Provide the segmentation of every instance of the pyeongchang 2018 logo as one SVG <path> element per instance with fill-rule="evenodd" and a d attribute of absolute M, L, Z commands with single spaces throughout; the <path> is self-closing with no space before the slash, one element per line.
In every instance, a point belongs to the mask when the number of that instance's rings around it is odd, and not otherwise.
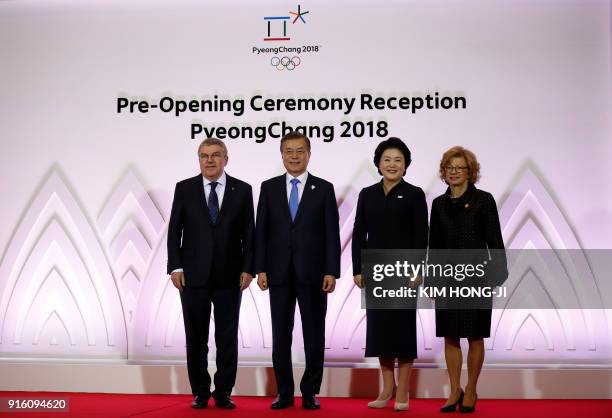
<path fill-rule="evenodd" d="M 252 54 L 266 57 L 266 64 L 271 68 L 281 71 L 285 70 L 292 71 L 301 67 L 304 61 L 303 56 L 307 54 L 317 53 L 321 50 L 322 46 L 299 43 L 291 38 L 295 34 L 301 39 L 307 30 L 307 24 L 310 20 L 310 10 L 305 10 L 299 3 L 296 10 L 290 10 L 286 14 L 272 15 L 263 15 L 263 21 L 264 23 L 262 40 L 264 44 L 252 47 Z"/>

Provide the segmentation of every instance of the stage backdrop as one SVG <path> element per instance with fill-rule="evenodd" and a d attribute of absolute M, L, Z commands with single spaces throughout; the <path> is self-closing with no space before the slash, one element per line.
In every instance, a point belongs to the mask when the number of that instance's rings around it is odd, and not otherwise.
<path fill-rule="evenodd" d="M 135 362 L 184 360 L 184 330 L 178 293 L 165 274 L 167 226 L 175 182 L 198 173 L 197 145 L 209 135 L 223 138 L 229 147 L 228 173 L 252 184 L 256 203 L 261 181 L 283 173 L 278 137 L 290 126 L 305 129 L 313 141 L 309 171 L 334 183 L 340 214 L 343 274 L 329 300 L 326 328 L 326 360 L 331 364 L 368 363 L 364 358 L 365 314 L 352 279 L 350 244 L 358 191 L 380 179 L 371 158 L 379 140 L 397 135 L 409 145 L 413 158 L 405 179 L 425 190 L 429 202 L 446 189 L 436 174 L 442 152 L 460 144 L 476 152 L 482 167 L 481 187 L 495 196 L 507 248 L 612 249 L 612 171 L 610 5 L 608 1 L 409 1 L 171 1 L 116 1 L 0 1 L 0 197 L 0 356 L 13 362 L 26 359 Z M 605 365 L 610 363 L 610 310 L 497 310 L 486 346 L 488 365 Z M 271 363 L 271 329 L 268 296 L 253 283 L 243 296 L 239 340 L 241 365 Z M 418 311 L 418 363 L 442 364 L 442 342 L 436 338 L 432 310 Z M 612 294 L 611 274 L 584 254 L 576 263 L 589 265 L 590 274 L 575 286 L 591 286 L 603 297 Z M 533 275 L 512 276 L 507 284 L 521 293 L 542 291 L 542 284 Z M 296 363 L 304 360 L 298 315 L 293 349 Z"/>

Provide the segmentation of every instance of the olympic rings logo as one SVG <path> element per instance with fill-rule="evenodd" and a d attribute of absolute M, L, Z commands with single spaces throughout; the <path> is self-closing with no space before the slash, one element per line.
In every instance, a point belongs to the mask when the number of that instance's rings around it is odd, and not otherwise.
<path fill-rule="evenodd" d="M 271 65 L 275 67 L 279 70 L 286 69 L 290 71 L 294 69 L 301 64 L 301 60 L 297 55 L 291 58 L 284 56 L 281 58 L 275 56 L 271 58 Z"/>

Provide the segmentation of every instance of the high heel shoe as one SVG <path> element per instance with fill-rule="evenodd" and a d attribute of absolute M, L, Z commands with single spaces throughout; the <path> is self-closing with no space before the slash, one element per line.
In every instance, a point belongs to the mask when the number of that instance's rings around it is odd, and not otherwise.
<path fill-rule="evenodd" d="M 462 388 L 460 394 L 460 395 L 456 402 L 452 404 L 444 405 L 444 406 L 440 408 L 440 412 L 444 413 L 455 412 L 458 404 L 459 405 L 461 406 L 462 400 L 463 402 L 464 392 Z"/>
<path fill-rule="evenodd" d="M 462 413 L 471 413 L 475 411 L 476 401 L 477 403 L 478 396 L 479 395 L 475 394 L 475 398 L 474 403 L 472 406 L 465 406 L 461 403 L 460 402 L 459 408 L 459 412 Z"/>
<path fill-rule="evenodd" d="M 394 395 L 392 394 L 386 399 L 377 399 L 368 403 L 368 407 L 370 408 L 379 409 L 386 407 L 386 406 L 392 397 Z"/>
<path fill-rule="evenodd" d="M 396 401 L 394 405 L 394 410 L 397 411 L 401 411 L 408 410 L 409 406 L 409 399 L 408 396 L 406 402 L 398 402 Z"/>

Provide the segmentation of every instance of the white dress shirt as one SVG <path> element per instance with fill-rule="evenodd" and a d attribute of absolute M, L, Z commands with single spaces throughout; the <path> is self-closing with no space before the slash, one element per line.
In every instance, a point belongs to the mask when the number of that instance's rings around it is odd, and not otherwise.
<path fill-rule="evenodd" d="M 219 206 L 219 210 L 221 210 L 222 203 L 224 195 L 225 186 L 227 182 L 227 177 L 224 171 L 222 174 L 216 181 L 218 183 L 215 189 L 218 199 Z M 204 188 L 205 193 L 206 203 L 208 203 L 211 189 L 210 183 L 212 182 L 202 175 Z"/>
<path fill-rule="evenodd" d="M 291 182 L 292 178 L 296 178 L 300 181 L 296 185 L 298 189 L 298 204 L 301 200 L 303 192 L 308 176 L 308 172 L 306 171 L 297 177 L 293 176 L 286 172 L 286 179 L 287 199 L 288 203 L 290 199 L 291 190 L 293 186 Z"/>

